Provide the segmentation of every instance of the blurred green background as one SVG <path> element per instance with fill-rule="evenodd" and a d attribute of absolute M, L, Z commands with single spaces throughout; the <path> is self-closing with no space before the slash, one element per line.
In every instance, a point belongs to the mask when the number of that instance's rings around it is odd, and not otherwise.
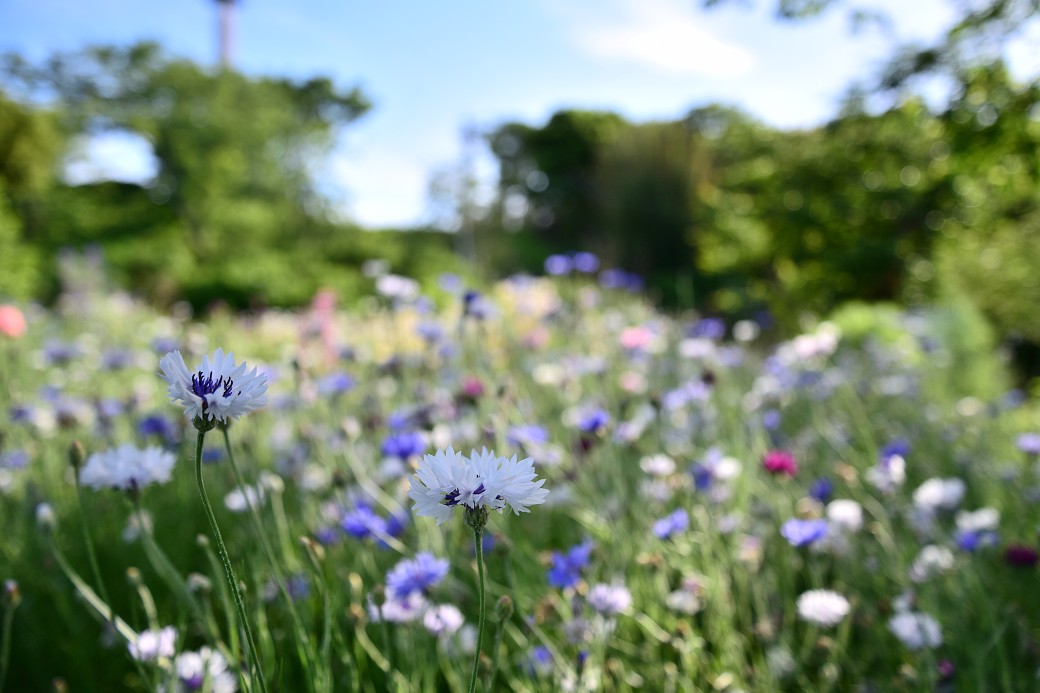
<path fill-rule="evenodd" d="M 639 273 L 660 305 L 731 318 L 768 315 L 782 331 L 796 330 L 805 314 L 826 315 L 849 301 L 886 302 L 913 307 L 940 301 L 977 314 L 1015 354 L 1024 375 L 1037 373 L 1040 329 L 1034 310 L 1040 298 L 1040 182 L 1038 85 L 1012 77 L 1004 61 L 1003 43 L 1034 25 L 1037 2 L 994 0 L 962 6 L 953 27 L 935 44 L 900 50 L 866 84 L 851 90 L 837 115 L 817 128 L 794 130 L 773 128 L 734 108 L 703 104 L 675 121 L 635 122 L 611 112 L 561 109 L 544 123 L 500 122 L 473 135 L 498 163 L 497 191 L 491 200 L 481 197 L 467 168 L 447 171 L 432 187 L 453 220 L 442 227 L 366 230 L 334 213 L 314 164 L 334 147 L 336 135 L 371 107 L 363 90 L 338 88 L 330 78 L 249 77 L 228 66 L 208 67 L 169 54 L 156 44 L 87 48 L 38 60 L 6 55 L 0 80 L 0 298 L 49 302 L 58 294 L 60 252 L 99 248 L 114 282 L 163 308 L 184 299 L 200 310 L 217 303 L 241 309 L 303 305 L 322 287 L 332 288 L 348 303 L 369 286 L 360 268 L 367 259 L 384 258 L 392 271 L 430 282 L 443 271 L 456 271 L 476 282 L 519 271 L 539 273 L 548 254 L 582 250 L 595 252 L 605 266 Z M 61 170 L 82 137 L 107 131 L 135 133 L 150 142 L 159 170 L 147 184 L 101 181 L 72 185 Z M 871 19 L 839 0 L 779 0 L 773 8 L 781 19 L 806 21 L 826 11 L 846 11 L 853 20 Z M 924 96 L 937 82 L 945 86 L 943 106 Z"/>

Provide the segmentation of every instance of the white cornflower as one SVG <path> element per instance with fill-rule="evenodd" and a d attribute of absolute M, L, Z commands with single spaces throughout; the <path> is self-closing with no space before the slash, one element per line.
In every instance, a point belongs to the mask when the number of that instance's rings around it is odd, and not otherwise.
<path fill-rule="evenodd" d="M 174 656 L 177 636 L 177 630 L 172 626 L 168 626 L 158 630 L 146 630 L 139 633 L 134 641 L 128 645 L 131 656 L 139 661 L 146 662 L 154 661 L 161 658 L 170 658 Z"/>
<path fill-rule="evenodd" d="M 264 501 L 265 495 L 264 487 L 259 483 L 255 486 L 247 485 L 235 488 L 226 495 L 224 499 L 225 508 L 233 512 L 243 512 L 247 510 L 252 506 L 255 507 Z"/>
<path fill-rule="evenodd" d="M 929 479 L 916 489 L 913 494 L 914 503 L 921 508 L 928 510 L 953 509 L 959 505 L 965 493 L 966 487 L 964 481 L 958 478 L 935 478 Z"/>
<path fill-rule="evenodd" d="M 214 693 L 234 693 L 237 689 L 237 677 L 229 670 L 227 660 L 220 652 L 204 646 L 197 652 L 185 652 L 178 655 L 175 661 L 175 671 L 178 679 L 185 689 L 192 691 L 202 688 L 204 684 L 209 684 L 208 689 Z"/>
<path fill-rule="evenodd" d="M 994 531 L 998 529 L 1000 520 L 1000 511 L 991 507 L 985 507 L 974 511 L 961 511 L 957 513 L 955 521 L 958 529 L 967 532 L 973 532 Z"/>
<path fill-rule="evenodd" d="M 80 473 L 80 483 L 95 489 L 110 488 L 126 490 L 136 490 L 153 483 L 164 483 L 170 480 L 174 463 L 176 459 L 173 454 L 153 445 L 142 450 L 131 444 L 127 443 L 116 448 L 92 454 L 87 460 Z"/>
<path fill-rule="evenodd" d="M 855 501 L 848 499 L 836 499 L 828 504 L 826 510 L 827 518 L 831 525 L 841 530 L 853 533 L 859 531 L 863 524 L 863 513 L 862 506 Z"/>
<path fill-rule="evenodd" d="M 954 554 L 949 548 L 932 544 L 924 547 L 912 563 L 909 573 L 910 578 L 915 582 L 922 582 L 937 574 L 951 570 L 954 564 Z"/>
<path fill-rule="evenodd" d="M 423 625 L 427 630 L 435 635 L 451 635 L 460 629 L 464 622 L 463 616 L 458 608 L 450 604 L 443 604 L 428 608 L 423 615 Z"/>
<path fill-rule="evenodd" d="M 800 595 L 796 603 L 798 614 L 801 619 L 820 626 L 832 627 L 841 622 L 848 615 L 850 608 L 850 604 L 844 596 L 831 590 L 811 590 Z"/>
<path fill-rule="evenodd" d="M 167 353 L 160 361 L 161 374 L 169 385 L 168 393 L 171 400 L 182 405 L 189 419 L 200 419 L 204 422 L 226 422 L 267 404 L 268 379 L 255 368 L 248 372 L 246 363 L 236 364 L 232 353 L 225 354 L 219 347 L 211 357 L 204 355 L 194 372 L 189 372 L 179 351 Z"/>
<path fill-rule="evenodd" d="M 450 518 L 453 508 L 460 505 L 472 508 L 482 507 L 502 511 L 507 505 L 517 514 L 530 511 L 528 506 L 543 503 L 549 492 L 543 488 L 544 480 L 537 480 L 531 458 L 518 461 L 515 455 L 511 458 L 498 457 L 485 448 L 479 453 L 473 449 L 469 458 L 449 447 L 446 451 L 439 451 L 434 455 L 427 454 L 419 464 L 416 474 L 410 478 L 411 487 L 407 495 L 415 502 L 416 515 L 434 517 L 439 525 Z"/>
<path fill-rule="evenodd" d="M 942 645 L 943 639 L 940 625 L 934 618 L 927 614 L 918 612 L 903 611 L 898 613 L 889 620 L 888 628 L 906 647 L 912 650 L 918 650 L 925 647 L 934 648 Z"/>
<path fill-rule="evenodd" d="M 597 611 L 605 615 L 613 615 L 624 612 L 631 606 L 632 600 L 631 594 L 627 588 L 622 585 L 597 584 L 591 587 L 587 598 L 590 606 Z"/>

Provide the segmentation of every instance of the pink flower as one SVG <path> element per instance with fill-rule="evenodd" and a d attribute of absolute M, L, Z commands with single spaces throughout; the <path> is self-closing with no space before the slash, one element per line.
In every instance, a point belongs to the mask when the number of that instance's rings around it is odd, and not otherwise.
<path fill-rule="evenodd" d="M 20 309 L 12 305 L 5 304 L 0 306 L 0 334 L 12 338 L 19 338 L 25 333 L 27 326 L 25 318 Z"/>
<path fill-rule="evenodd" d="M 620 335 L 620 345 L 627 350 L 635 350 L 647 348 L 653 339 L 653 334 L 650 330 L 643 326 L 625 328 Z"/>
<path fill-rule="evenodd" d="M 793 478 L 797 473 L 798 469 L 797 463 L 793 455 L 789 452 L 778 450 L 770 450 L 764 457 L 762 463 L 764 468 L 770 473 L 776 475 L 783 474 Z"/>

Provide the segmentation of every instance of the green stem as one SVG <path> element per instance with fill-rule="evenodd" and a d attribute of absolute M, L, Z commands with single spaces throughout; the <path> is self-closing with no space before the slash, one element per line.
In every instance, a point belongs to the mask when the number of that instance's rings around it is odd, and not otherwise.
<path fill-rule="evenodd" d="M 478 585 L 479 611 L 475 651 L 468 692 L 474 693 L 476 686 L 486 617 L 485 600 L 485 577 L 482 544 L 483 528 L 474 528 L 476 558 L 478 573 Z"/>
<path fill-rule="evenodd" d="M 204 430 L 199 430 L 197 438 L 195 468 L 197 484 L 204 508 L 223 566 L 225 577 L 234 600 L 241 627 L 245 634 L 250 654 L 253 669 L 261 691 L 267 693 L 267 686 L 259 659 L 259 654 L 255 643 L 241 592 L 233 568 L 206 491 L 202 471 L 202 452 L 205 434 Z"/>
<path fill-rule="evenodd" d="M 495 684 L 499 667 L 501 645 L 505 628 L 505 620 L 499 622 L 496 630 L 493 644 L 492 659 L 492 668 L 488 688 L 487 690 L 490 692 L 495 690 Z"/>
<path fill-rule="evenodd" d="M 87 519 L 83 505 L 81 488 L 79 482 L 78 468 L 76 474 L 75 492 L 84 540 L 92 573 L 102 600 L 108 605 L 109 611 L 106 618 L 111 625 L 114 619 L 114 607 L 109 598 L 102 578 Z"/>
<path fill-rule="evenodd" d="M 314 669 L 316 665 L 310 646 L 311 641 L 295 603 L 287 588 L 287 581 L 285 575 L 281 570 L 266 532 L 256 504 L 251 499 L 241 471 L 237 464 L 226 425 L 221 427 L 229 461 L 235 481 L 242 490 L 249 513 L 262 548 L 272 571 L 278 590 L 284 601 L 296 631 L 297 641 L 297 655 L 309 670 L 308 679 L 308 690 L 314 690 L 315 679 L 320 675 Z M 282 550 L 286 560 L 292 557 L 287 538 L 288 531 L 285 527 Z"/>
<path fill-rule="evenodd" d="M 0 641 L 0 693 L 4 690 L 4 684 L 9 665 L 11 644 L 11 638 L 14 613 L 18 605 L 16 600 L 12 599 L 5 609 L 3 620 L 2 633 L 2 641 Z"/>

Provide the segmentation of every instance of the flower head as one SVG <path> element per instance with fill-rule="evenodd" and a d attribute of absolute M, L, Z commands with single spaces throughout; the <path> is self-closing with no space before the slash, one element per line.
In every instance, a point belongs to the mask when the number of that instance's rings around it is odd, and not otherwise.
<path fill-rule="evenodd" d="M 167 354 L 160 361 L 161 374 L 169 385 L 168 392 L 171 400 L 182 405 L 188 417 L 203 423 L 226 422 L 265 405 L 267 401 L 268 378 L 255 368 L 248 372 L 246 363 L 236 364 L 232 353 L 225 354 L 219 347 L 211 358 L 206 354 L 193 372 L 189 372 L 179 350 Z"/>
<path fill-rule="evenodd" d="M 128 645 L 131 656 L 136 660 L 145 662 L 157 660 L 161 658 L 172 658 L 175 653 L 177 634 L 176 629 L 170 625 L 159 630 L 146 630 L 139 633 L 134 641 Z"/>
<path fill-rule="evenodd" d="M 771 474 L 776 475 L 783 475 L 794 477 L 798 471 L 798 466 L 794 457 L 791 453 L 780 450 L 770 450 L 763 458 L 762 464 L 765 470 Z"/>
<path fill-rule="evenodd" d="M 125 490 L 137 490 L 152 483 L 165 483 L 170 479 L 175 459 L 173 454 L 154 446 L 142 450 L 131 444 L 124 444 L 116 448 L 92 454 L 87 460 L 80 473 L 79 479 L 82 484 L 95 489 L 110 488 Z"/>
<path fill-rule="evenodd" d="M 588 596 L 588 604 L 598 612 L 605 615 L 614 615 L 624 612 L 631 606 L 632 600 L 631 594 L 627 588 L 622 585 L 597 584 L 591 587 Z"/>
<path fill-rule="evenodd" d="M 799 596 L 796 604 L 799 617 L 808 622 L 827 627 L 835 626 L 842 621 L 849 612 L 850 604 L 844 596 L 831 590 L 810 590 Z"/>
<path fill-rule="evenodd" d="M 892 617 L 887 625 L 889 629 L 908 649 L 915 650 L 939 647 L 943 641 L 941 626 L 935 619 L 926 613 L 903 611 Z"/>
<path fill-rule="evenodd" d="M 442 580 L 447 574 L 449 567 L 449 562 L 444 559 L 439 559 L 428 553 L 423 552 L 416 555 L 415 559 L 406 559 L 397 563 L 387 576 L 387 589 L 394 598 L 402 599 L 414 593 L 423 594 Z"/>
<path fill-rule="evenodd" d="M 416 513 L 421 516 L 435 517 L 439 525 L 450 518 L 453 508 L 460 505 L 468 508 L 501 511 L 508 505 L 516 514 L 529 511 L 528 506 L 543 503 L 549 491 L 543 488 L 544 480 L 537 480 L 531 458 L 518 461 L 515 455 L 511 458 L 499 457 L 485 448 L 479 453 L 474 449 L 468 458 L 450 448 L 434 455 L 425 455 L 414 476 L 410 478 L 411 486 L 408 494 L 415 502 Z"/>

